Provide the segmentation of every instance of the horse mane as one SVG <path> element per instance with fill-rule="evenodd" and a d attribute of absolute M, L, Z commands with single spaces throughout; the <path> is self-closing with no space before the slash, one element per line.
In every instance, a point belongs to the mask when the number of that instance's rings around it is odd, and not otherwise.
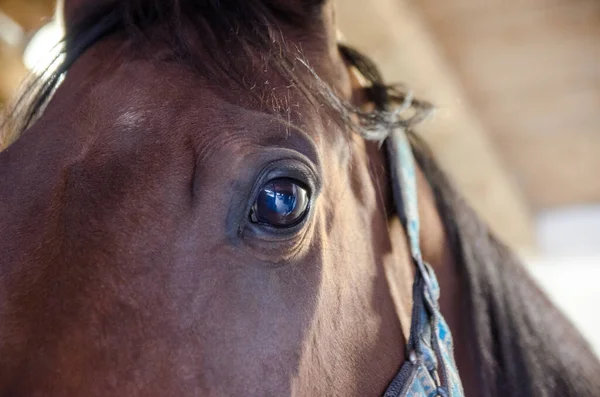
<path fill-rule="evenodd" d="M 455 189 L 435 162 L 429 148 L 414 134 L 413 145 L 417 161 L 431 184 L 457 260 L 467 293 L 466 310 L 471 313 L 473 349 L 481 371 L 479 380 L 482 387 L 482 396 L 499 397 L 503 396 L 520 397 L 538 396 L 543 397 L 575 396 L 580 397 L 600 396 L 600 362 L 582 336 L 536 285 L 514 253 L 495 237 Z"/>
<path fill-rule="evenodd" d="M 457 192 L 438 166 L 426 144 L 415 133 L 411 135 L 415 156 L 431 185 L 452 246 L 466 291 L 465 309 L 471 314 L 472 330 L 472 354 L 478 362 L 481 397 L 562 397 L 567 396 L 600 397 L 600 364 L 588 345 L 576 330 L 535 285 L 515 255 L 492 235 L 489 230 Z M 101 37 L 119 32 L 134 40 L 146 40 L 149 26 L 164 25 L 169 35 L 151 38 L 168 41 L 178 58 L 205 74 L 215 73 L 226 80 L 244 84 L 242 71 L 233 69 L 229 58 L 258 51 L 263 53 L 262 60 L 274 67 L 307 95 L 317 99 L 312 103 L 328 106 L 342 122 L 361 129 L 363 135 L 368 134 L 364 127 L 385 129 L 388 118 L 384 108 L 392 88 L 384 84 L 376 66 L 365 56 L 346 47 L 340 47 L 343 56 L 371 82 L 372 101 L 380 105 L 378 111 L 363 113 L 338 99 L 334 91 L 323 83 L 306 63 L 313 81 L 297 78 L 296 63 L 301 57 L 300 50 L 290 59 L 281 48 L 287 44 L 274 27 L 283 22 L 300 27 L 320 0 L 305 1 L 305 6 L 298 9 L 284 9 L 278 0 L 129 0 L 106 6 L 87 9 L 70 28 L 65 41 L 65 58 L 29 82 L 9 117 L 0 126 L 8 135 L 8 143 L 33 124 L 40 115 L 65 74 L 76 59 Z M 192 48 L 182 30 L 184 20 L 189 20 L 201 29 L 204 45 L 214 61 L 214 68 L 196 63 Z"/>
<path fill-rule="evenodd" d="M 464 310 L 470 314 L 471 354 L 480 370 L 477 374 L 482 397 L 589 397 L 600 396 L 600 362 L 584 338 L 539 288 L 529 275 L 517 256 L 504 244 L 497 239 L 456 189 L 437 163 L 429 147 L 413 130 L 409 135 L 416 161 L 424 173 L 434 193 L 436 205 L 445 227 L 465 291 Z M 380 110 L 389 105 L 389 86 L 385 85 L 376 65 L 367 57 L 356 51 L 343 50 L 344 55 L 372 84 L 370 98 Z"/>

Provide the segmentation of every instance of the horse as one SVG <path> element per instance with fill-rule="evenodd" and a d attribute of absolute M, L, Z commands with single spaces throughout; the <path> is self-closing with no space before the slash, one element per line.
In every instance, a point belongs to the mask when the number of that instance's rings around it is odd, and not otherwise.
<path fill-rule="evenodd" d="M 380 147 L 391 111 L 388 105 L 398 88 L 386 84 L 369 58 L 337 42 L 334 5 L 326 0 L 64 0 L 64 55 L 30 83 L 3 126 L 9 145 L 0 154 L 0 396 L 373 396 L 382 395 L 410 354 L 407 348 L 413 305 L 412 287 L 418 270 L 411 259 L 405 224 L 396 209 L 387 154 Z M 530 279 L 516 255 L 494 237 L 458 193 L 414 130 L 415 118 L 404 119 L 416 161 L 420 250 L 440 281 L 440 309 L 453 335 L 456 362 L 467 397 L 600 396 L 600 364 L 583 338 Z M 412 110 L 422 115 L 426 105 Z"/>

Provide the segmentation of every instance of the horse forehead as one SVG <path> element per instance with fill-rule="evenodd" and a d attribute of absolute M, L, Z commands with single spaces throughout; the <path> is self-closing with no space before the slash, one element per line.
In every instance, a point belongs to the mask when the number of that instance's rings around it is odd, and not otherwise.
<path fill-rule="evenodd" d="M 174 151 L 189 150 L 191 142 L 198 157 L 219 154 L 243 154 L 260 146 L 281 146 L 299 151 L 316 163 L 320 163 L 324 151 L 332 148 L 324 141 L 334 141 L 343 150 L 345 146 L 336 141 L 344 140 L 342 131 L 334 131 L 334 123 L 328 123 L 297 87 L 276 83 L 272 78 L 266 96 L 257 93 L 258 88 L 220 85 L 198 73 L 181 61 L 162 61 L 158 58 L 130 58 L 126 56 L 104 67 L 106 56 L 109 52 L 118 53 L 123 44 L 107 42 L 85 54 L 64 82 L 66 90 L 60 95 L 69 97 L 68 101 L 58 101 L 72 104 L 73 108 L 69 113 L 80 140 L 89 141 L 101 152 L 126 152 L 141 153 L 140 145 L 150 149 L 154 142 L 162 142 Z M 61 111 L 53 111 L 55 120 L 65 119 Z"/>
<path fill-rule="evenodd" d="M 320 124 L 319 114 L 297 88 L 282 84 L 271 88 L 267 87 L 258 94 L 255 87 L 249 87 L 219 85 L 176 62 L 159 62 L 145 60 L 123 63 L 114 74 L 109 71 L 98 78 L 99 82 L 89 96 L 101 102 L 97 107 L 101 116 L 118 130 L 126 130 L 144 128 L 176 130 L 186 130 L 196 137 L 205 138 L 212 136 L 224 138 L 228 135 L 239 135 L 251 139 L 259 138 L 272 139 L 274 133 L 285 135 L 296 135 L 301 131 L 305 138 L 318 139 L 316 124 Z"/>
<path fill-rule="evenodd" d="M 319 120 L 316 110 L 300 90 L 272 69 L 253 70 L 249 68 L 239 79 L 243 84 L 217 82 L 212 78 L 203 75 L 185 61 L 173 57 L 172 50 L 159 43 L 151 47 L 156 50 L 149 56 L 130 50 L 131 43 L 114 38 L 102 42 L 83 55 L 70 72 L 65 82 L 72 87 L 66 91 L 71 95 L 70 100 L 62 102 L 82 110 L 79 122 L 93 121 L 106 126 L 106 122 L 120 128 L 130 129 L 139 127 L 150 122 L 159 124 L 167 118 L 170 122 L 205 121 L 202 130 L 217 130 L 226 123 L 252 122 L 254 135 L 265 129 L 264 122 L 255 117 L 256 112 L 277 116 L 292 124 L 302 127 Z M 200 50 L 196 62 L 204 58 Z M 310 133 L 315 128 L 306 128 Z M 205 62 L 210 62 L 208 55 Z"/>
<path fill-rule="evenodd" d="M 257 111 L 268 113 L 273 109 L 268 107 L 268 102 L 282 100 L 277 97 L 284 97 L 288 101 L 295 100 L 294 105 L 299 107 L 298 93 L 290 90 L 278 95 L 279 88 L 269 89 L 270 95 L 256 94 L 253 88 L 240 87 L 235 84 L 228 85 L 216 83 L 209 78 L 195 72 L 181 62 L 165 62 L 145 59 L 133 61 L 125 61 L 114 70 L 106 69 L 104 73 L 96 77 L 98 83 L 91 92 L 91 99 L 101 102 L 97 109 L 106 110 L 112 113 L 112 120 L 123 126 L 136 126 L 140 123 L 150 119 L 149 115 L 162 116 L 176 114 L 178 118 L 200 117 L 210 123 L 218 118 L 225 123 L 234 119 L 249 118 Z M 259 96 L 263 101 L 256 101 Z"/>

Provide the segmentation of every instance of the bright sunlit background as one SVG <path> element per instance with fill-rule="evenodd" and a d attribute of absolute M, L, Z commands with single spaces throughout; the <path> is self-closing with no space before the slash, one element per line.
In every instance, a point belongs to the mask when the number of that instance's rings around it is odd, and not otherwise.
<path fill-rule="evenodd" d="M 536 233 L 540 250 L 538 255 L 527 259 L 533 275 L 542 285 L 560 308 L 569 315 L 571 319 L 582 331 L 600 355 L 600 300 L 600 225 L 600 206 L 589 205 L 542 211 L 535 219 Z"/>
<path fill-rule="evenodd" d="M 503 239 L 523 256 L 532 274 L 600 352 L 600 218 L 600 2 L 586 0 L 338 0 L 339 27 L 345 40 L 370 55 L 378 62 L 389 81 L 403 82 L 414 88 L 416 94 L 438 104 L 438 117 L 422 129 L 423 136 L 431 145 L 440 161 L 479 213 Z M 52 57 L 62 33 L 60 27 L 52 21 L 54 0 L 0 0 L 0 107 L 14 97 L 24 77 Z"/>
<path fill-rule="evenodd" d="M 56 20 L 51 20 L 42 26 L 32 37 L 27 44 L 23 53 L 23 58 L 24 66 L 29 70 L 39 73 L 43 68 L 54 60 L 61 52 L 59 43 L 64 35 L 64 31 L 60 25 Z"/>

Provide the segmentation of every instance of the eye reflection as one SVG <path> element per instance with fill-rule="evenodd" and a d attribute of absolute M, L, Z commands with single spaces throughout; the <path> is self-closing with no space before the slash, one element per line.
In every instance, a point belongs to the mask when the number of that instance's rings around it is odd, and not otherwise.
<path fill-rule="evenodd" d="M 294 226 L 303 219 L 308 209 L 310 200 L 307 190 L 298 182 L 291 179 L 284 178 L 280 178 L 269 181 L 262 187 L 254 204 L 250 216 L 252 222 L 282 228 Z"/>

